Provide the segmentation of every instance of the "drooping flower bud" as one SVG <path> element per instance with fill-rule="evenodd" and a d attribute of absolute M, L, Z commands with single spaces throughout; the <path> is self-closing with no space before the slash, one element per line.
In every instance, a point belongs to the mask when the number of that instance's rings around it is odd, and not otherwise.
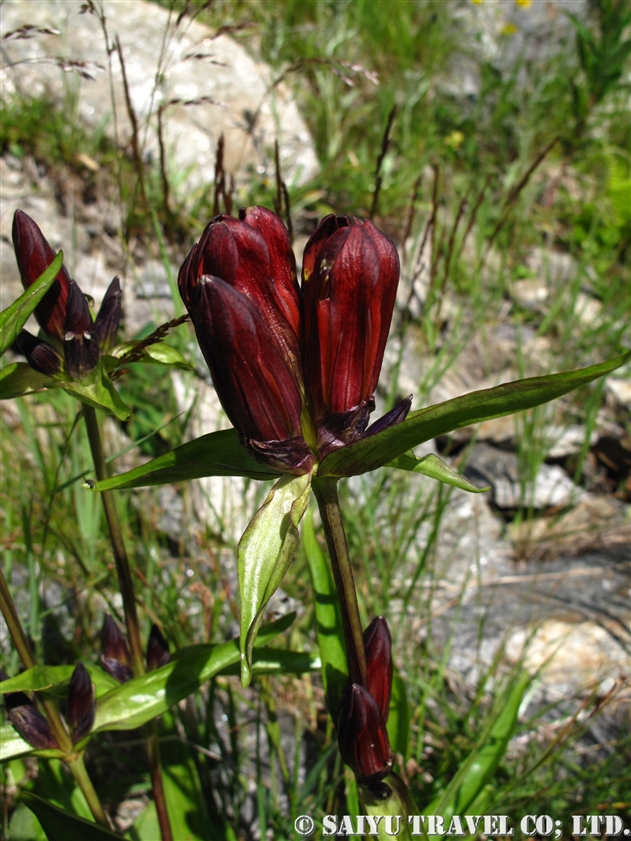
<path fill-rule="evenodd" d="M 314 457 L 302 434 L 303 390 L 298 337 L 299 323 L 298 294 L 287 255 L 288 242 L 283 244 L 282 221 L 268 210 L 255 208 L 243 213 L 241 220 L 221 216 L 211 222 L 181 268 L 178 280 L 180 291 L 196 331 L 197 338 L 209 368 L 219 398 L 229 418 L 239 433 L 243 444 L 262 462 L 282 472 L 301 474 L 308 472 L 314 464 Z"/>
<path fill-rule="evenodd" d="M 102 647 L 101 662 L 106 671 L 116 679 L 122 683 L 132 679 L 131 659 L 127 640 L 112 617 L 107 613 L 104 618 L 102 633 Z"/>
<path fill-rule="evenodd" d="M 306 384 L 314 404 L 317 419 L 318 447 L 321 457 L 336 448 L 357 441 L 366 430 L 370 413 L 374 407 L 374 392 L 378 381 L 395 301 L 399 275 L 399 261 L 395 245 L 369 221 L 346 216 L 331 215 L 323 219 L 306 246 L 303 259 L 304 332 L 303 351 Z"/>
<path fill-rule="evenodd" d="M 28 696 L 22 692 L 4 693 L 3 699 L 7 712 L 7 717 L 21 737 L 34 748 L 39 750 L 59 748 L 46 718 L 38 710 Z M 5 673 L 0 671 L 0 682 L 9 678 Z"/>
<path fill-rule="evenodd" d="M 384 617 L 380 616 L 374 618 L 363 633 L 366 656 L 367 674 L 367 688 L 374 699 L 385 721 L 387 722 L 391 697 L 393 674 L 393 666 L 391 650 L 392 642 L 388 625 Z"/>
<path fill-rule="evenodd" d="M 147 646 L 146 657 L 147 670 L 152 671 L 166 665 L 170 660 L 169 646 L 167 641 L 156 624 L 154 623 L 151 628 Z"/>
<path fill-rule="evenodd" d="M 343 760 L 354 772 L 360 784 L 370 786 L 385 778 L 392 770 L 394 758 L 390 745 L 385 722 L 375 700 L 367 689 L 357 684 L 352 684 L 343 696 L 338 721 L 338 747 Z"/>
<path fill-rule="evenodd" d="M 73 744 L 77 743 L 87 736 L 94 722 L 95 714 L 95 691 L 89 674 L 83 663 L 78 663 L 72 675 L 69 686 L 66 710 L 66 719 L 71 731 Z"/>
<path fill-rule="evenodd" d="M 60 374 L 63 370 L 63 360 L 57 350 L 49 343 L 34 336 L 23 328 L 18 335 L 12 346 L 12 350 L 25 356 L 31 368 L 40 373 L 52 377 Z"/>

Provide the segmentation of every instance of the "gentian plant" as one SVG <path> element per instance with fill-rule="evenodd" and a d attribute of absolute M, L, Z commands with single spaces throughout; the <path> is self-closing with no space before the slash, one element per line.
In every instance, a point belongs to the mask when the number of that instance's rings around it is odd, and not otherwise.
<path fill-rule="evenodd" d="M 420 814 L 401 779 L 393 771 L 394 758 L 387 729 L 393 670 L 387 621 L 379 616 L 363 632 L 337 491 L 338 480 L 384 467 L 419 472 L 471 492 L 480 491 L 433 454 L 417 457 L 412 449 L 437 436 L 466 425 L 530 408 L 562 395 L 622 365 L 631 354 L 580 370 L 516 381 L 411 412 L 411 396 L 369 426 L 399 281 L 399 263 L 395 245 L 368 220 L 332 215 L 324 218 L 305 247 L 300 287 L 288 232 L 279 216 L 262 207 L 243 209 L 238 219 L 221 215 L 212 220 L 180 269 L 178 284 L 219 398 L 234 428 L 205 435 L 131 471 L 95 485 L 97 490 L 138 487 L 214 475 L 232 475 L 277 480 L 242 536 L 238 549 L 241 614 L 240 659 L 242 685 L 247 686 L 253 674 L 253 650 L 265 607 L 280 583 L 294 555 L 300 524 L 314 492 L 330 557 L 338 604 L 343 655 L 319 634 L 321 661 L 328 708 L 336 723 L 341 757 L 355 774 L 364 808 L 375 814 Z M 317 550 L 310 559 L 316 592 L 327 584 L 321 569 L 315 570 Z M 520 683 L 509 708 L 514 716 L 526 684 Z M 315 599 L 318 623 L 326 621 L 322 599 Z M 471 803 L 479 791 L 466 778 Z"/>
<path fill-rule="evenodd" d="M 480 491 L 435 455 L 416 456 L 412 448 L 459 427 L 533 407 L 580 387 L 626 363 L 631 353 L 581 370 L 513 382 L 412 411 L 410 396 L 370 424 L 397 291 L 399 263 L 395 245 L 369 221 L 331 214 L 322 221 L 305 247 L 300 286 L 288 230 L 277 214 L 258 206 L 241 211 L 239 219 L 223 215 L 212 220 L 180 268 L 178 285 L 218 395 L 233 428 L 204 435 L 124 474 L 108 477 L 96 408 L 124 419 L 129 414 L 112 382 L 127 359 L 186 364 L 178 355 L 146 342 L 116 345 L 121 290 L 115 278 L 94 321 L 85 299 L 33 221 L 19 211 L 14 222 L 14 241 L 25 294 L 0 316 L 0 347 L 24 353 L 29 363 L 9 363 L 0 374 L 0 392 L 4 397 L 59 386 L 80 400 L 97 476 L 86 484 L 102 495 L 123 602 L 127 637 L 110 616 L 104 620 L 102 665 L 37 667 L 4 578 L 0 575 L 2 610 L 26 672 L 0 682 L 11 723 L 0 748 L 2 759 L 27 754 L 61 757 L 71 768 L 98 823 L 108 820 L 83 765 L 83 751 L 94 734 L 109 730 L 130 730 L 145 725 L 153 789 L 162 839 L 173 839 L 162 781 L 155 719 L 215 676 L 237 668 L 246 687 L 262 661 L 301 672 L 315 667 L 311 656 L 264 647 L 291 624 L 292 615 L 261 628 L 265 608 L 292 561 L 303 517 L 305 547 L 313 583 L 319 657 L 328 709 L 337 728 L 340 756 L 354 775 L 365 814 L 399 816 L 422 814 L 395 769 L 395 755 L 388 727 L 394 672 L 387 619 L 378 616 L 363 630 L 337 490 L 340 479 L 383 468 L 418 472 L 471 492 Z M 153 626 L 146 651 L 142 650 L 130 564 L 111 491 L 203 477 L 232 475 L 275 482 L 241 538 L 237 553 L 241 608 L 239 640 L 181 648 L 172 657 L 160 629 Z M 508 743 L 527 682 L 516 681 L 483 746 L 475 750 L 436 802 L 425 808 L 447 817 L 477 803 Z M 309 506 L 311 490 L 317 502 L 330 559 L 329 568 L 320 551 Z M 28 315 L 34 311 L 44 334 L 37 338 L 22 331 Z M 66 700 L 61 705 L 46 693 L 52 689 Z M 400 837 L 409 837 L 406 820 L 402 821 Z"/>

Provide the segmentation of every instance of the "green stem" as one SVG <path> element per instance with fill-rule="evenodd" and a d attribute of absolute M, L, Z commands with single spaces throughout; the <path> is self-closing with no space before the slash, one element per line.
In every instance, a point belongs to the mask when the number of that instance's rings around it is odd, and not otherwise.
<path fill-rule="evenodd" d="M 123 532 L 112 491 L 103 491 L 101 495 L 110 536 L 124 608 L 126 625 L 130 647 L 132 671 L 135 677 L 143 675 L 145 670 L 133 584 L 128 556 L 124 543 Z M 147 751 L 152 781 L 152 786 L 160 828 L 162 841 L 173 841 L 164 790 L 157 729 L 154 723 L 145 729 Z M 97 478 L 100 482 L 108 478 L 108 473 L 97 414 L 93 407 L 84 405 L 83 412 Z"/>
<path fill-rule="evenodd" d="M 366 686 L 366 657 L 353 573 L 344 530 L 337 491 L 337 479 L 327 478 L 314 478 L 312 486 L 319 508 L 331 562 L 334 579 L 340 604 L 350 678 L 351 682 Z"/>
<path fill-rule="evenodd" d="M 111 541 L 123 603 L 131 654 L 132 670 L 135 676 L 141 676 L 145 672 L 135 597 L 129 561 L 124 543 L 122 528 L 116 508 L 113 491 L 103 491 L 101 495 Z M 105 480 L 108 476 L 101 436 L 96 410 L 90 406 L 84 405 L 83 412 L 96 474 L 99 481 Z"/>
<path fill-rule="evenodd" d="M 113 828 L 104 810 L 84 764 L 83 753 L 79 753 L 73 760 L 68 762 L 71 771 L 87 802 L 92 814 L 97 822 L 111 829 Z"/>
<path fill-rule="evenodd" d="M 84 795 L 96 822 L 110 828 L 110 824 L 83 762 L 82 756 L 75 753 L 72 741 L 57 709 L 50 700 L 39 697 L 38 700 L 45 714 L 58 747 L 66 754 L 66 760 L 70 767 L 76 780 Z M 0 606 L 15 647 L 25 668 L 33 668 L 36 664 L 30 649 L 29 643 L 19 618 L 17 611 L 2 570 L 0 570 Z"/>

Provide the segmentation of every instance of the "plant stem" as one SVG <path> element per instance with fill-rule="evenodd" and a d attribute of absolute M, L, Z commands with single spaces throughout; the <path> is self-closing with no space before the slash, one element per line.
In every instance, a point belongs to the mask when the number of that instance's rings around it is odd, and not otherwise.
<path fill-rule="evenodd" d="M 72 773 L 83 794 L 94 817 L 97 822 L 111 829 L 112 826 L 104 810 L 84 764 L 83 752 L 74 759 L 68 763 Z"/>
<path fill-rule="evenodd" d="M 82 754 L 75 754 L 71 739 L 58 711 L 52 701 L 39 696 L 38 700 L 45 714 L 59 748 L 67 755 L 66 760 L 76 780 L 84 795 L 96 822 L 110 828 L 111 826 L 85 767 Z M 2 570 L 0 570 L 0 606 L 15 647 L 25 668 L 33 668 L 36 664 Z"/>
<path fill-rule="evenodd" d="M 122 527 L 118 515 L 112 491 L 103 491 L 101 494 L 112 545 L 124 608 L 126 625 L 130 647 L 132 671 L 135 677 L 143 675 L 145 671 L 135 597 L 129 561 L 124 543 Z M 166 803 L 162 774 L 157 728 L 154 722 L 145 727 L 146 745 L 152 782 L 152 786 L 162 841 L 173 841 Z M 99 481 L 105 480 L 108 476 L 99 424 L 96 411 L 93 407 L 84 405 L 83 411 L 96 474 Z"/>
<path fill-rule="evenodd" d="M 318 503 L 330 557 L 334 579 L 340 603 L 350 678 L 351 682 L 366 686 L 366 658 L 354 580 L 341 514 L 337 489 L 337 478 L 313 478 L 312 487 Z"/>
<path fill-rule="evenodd" d="M 140 676 L 145 672 L 135 597 L 129 562 L 124 542 L 122 529 L 116 508 L 113 491 L 103 491 L 101 495 L 111 541 L 123 603 L 127 630 L 131 654 L 133 676 Z M 108 476 L 101 436 L 96 410 L 92 406 L 83 405 L 83 412 L 96 474 L 99 481 L 105 480 Z"/>

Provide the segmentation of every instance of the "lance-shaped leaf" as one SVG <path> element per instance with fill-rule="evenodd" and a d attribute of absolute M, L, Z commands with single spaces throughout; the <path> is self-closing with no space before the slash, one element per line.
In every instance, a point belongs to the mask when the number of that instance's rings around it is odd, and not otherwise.
<path fill-rule="evenodd" d="M 111 839 L 120 839 L 120 836 L 99 825 L 64 810 L 29 792 L 23 792 L 19 797 L 36 816 L 43 828 L 48 841 L 68 841 L 68 839 L 81 839 L 81 841 L 111 841 Z"/>
<path fill-rule="evenodd" d="M 27 363 L 19 362 L 6 365 L 0 372 L 0 399 L 8 399 L 24 395 L 43 388 L 56 388 L 60 383 L 56 380 L 31 368 Z"/>
<path fill-rule="evenodd" d="M 295 477 L 287 473 L 276 484 L 242 536 L 238 549 L 238 570 L 241 606 L 240 640 L 241 658 L 241 680 L 244 687 L 249 685 L 252 674 L 252 650 L 262 619 L 266 605 L 280 584 L 294 555 L 299 536 L 298 526 L 308 506 L 311 483 L 311 473 Z"/>
<path fill-rule="evenodd" d="M 2 356 L 13 343 L 29 317 L 50 287 L 61 269 L 63 262 L 63 253 L 60 251 L 52 262 L 35 282 L 31 284 L 17 300 L 0 313 L 0 356 Z"/>
<path fill-rule="evenodd" d="M 480 488 L 472 484 L 450 467 L 437 456 L 431 453 L 418 459 L 411 453 L 406 453 L 391 462 L 387 466 L 423 474 L 429 477 L 469 492 L 480 493 L 490 490 L 489 486 Z"/>
<path fill-rule="evenodd" d="M 317 541 L 313 521 L 313 513 L 308 510 L 303 526 L 302 535 L 313 588 L 316 628 L 316 636 L 322 664 L 322 676 L 327 706 L 334 721 L 337 721 L 342 694 L 348 683 L 348 667 L 340 607 L 330 566 Z"/>
<path fill-rule="evenodd" d="M 569 372 L 515 381 L 492 388 L 474 392 L 410 413 L 405 421 L 367 438 L 329 454 L 319 465 L 318 476 L 344 477 L 364 473 L 388 464 L 411 449 L 438 436 L 471 424 L 525 410 L 557 398 L 611 372 L 631 359 L 631 350 L 624 354 L 606 362 Z"/>
<path fill-rule="evenodd" d="M 14 677 L 0 682 L 0 694 L 22 691 L 27 692 L 49 691 L 56 695 L 64 696 L 75 668 L 70 665 L 54 666 L 36 665 Z M 89 663 L 85 664 L 91 679 L 95 686 L 97 697 L 104 694 L 119 685 L 117 681 L 97 666 Z"/>
<path fill-rule="evenodd" d="M 193 645 L 176 652 L 168 664 L 154 671 L 124 683 L 97 701 L 95 721 L 91 732 L 110 730 L 127 730 L 139 727 L 162 713 L 197 690 L 201 685 L 215 675 L 238 663 L 240 659 L 239 640 L 231 640 L 218 645 Z M 264 645 L 287 628 L 296 616 L 292 613 L 262 628 L 257 641 L 260 645 Z"/>
<path fill-rule="evenodd" d="M 67 393 L 90 406 L 104 411 L 122 421 L 128 420 L 131 416 L 131 412 L 120 397 L 104 368 L 101 360 L 99 358 L 96 370 L 90 380 L 66 382 L 62 386 Z"/>
<path fill-rule="evenodd" d="M 275 479 L 279 475 L 256 461 L 240 443 L 236 430 L 230 429 L 207 434 L 185 444 L 139 467 L 101 482 L 95 483 L 92 487 L 98 491 L 133 488 L 164 484 L 211 476 L 240 476 L 263 480 Z"/>
<path fill-rule="evenodd" d="M 185 370 L 191 370 L 193 367 L 182 355 L 177 349 L 163 342 L 158 342 L 141 348 L 142 355 L 138 361 L 149 364 L 155 364 L 174 367 Z M 137 346 L 142 345 L 142 341 L 134 340 L 117 345 L 111 352 L 111 356 L 117 359 L 117 363 L 125 355 L 134 351 Z"/>

